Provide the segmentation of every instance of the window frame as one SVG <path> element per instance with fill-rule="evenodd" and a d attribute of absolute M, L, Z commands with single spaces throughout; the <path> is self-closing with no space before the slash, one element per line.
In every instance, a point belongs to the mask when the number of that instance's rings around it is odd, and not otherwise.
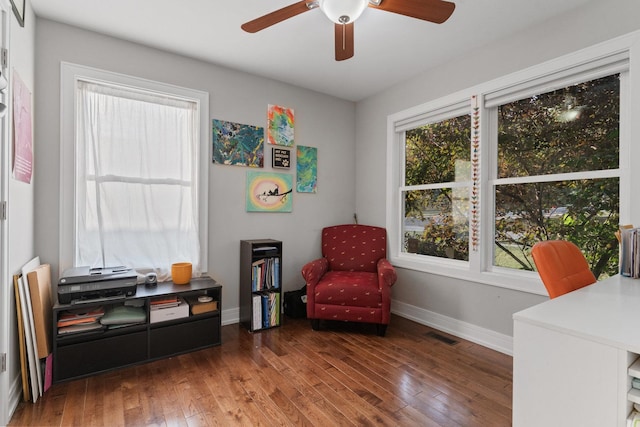
<path fill-rule="evenodd" d="M 620 178 L 620 223 L 634 223 L 632 216 L 636 217 L 636 224 L 640 219 L 640 202 L 631 198 L 631 182 L 640 178 L 640 171 L 636 172 L 630 168 L 632 154 L 640 155 L 640 147 L 633 147 L 630 134 L 640 135 L 640 124 L 632 123 L 633 110 L 639 115 L 640 105 L 633 106 L 631 99 L 640 100 L 640 67 L 632 67 L 633 59 L 640 56 L 640 32 L 614 39 L 475 86 L 387 116 L 387 165 L 386 226 L 389 232 L 389 259 L 395 266 L 423 272 L 542 295 L 547 293 L 537 273 L 493 266 L 494 212 L 494 189 L 497 182 L 494 171 L 497 160 L 497 100 L 514 100 L 620 72 L 620 149 L 619 168 L 615 172 Z M 478 114 L 479 178 L 476 184 L 479 192 L 478 227 L 478 249 L 473 251 L 471 235 L 468 263 L 402 252 L 402 188 L 404 177 L 404 123 L 419 123 L 420 118 L 428 117 L 435 112 L 450 111 L 452 105 L 458 105 L 465 100 L 472 100 L 470 111 Z M 455 116 L 439 115 L 442 120 Z M 556 178 L 561 175 L 549 175 L 549 179 Z M 590 177 L 594 172 L 586 172 Z"/>
<path fill-rule="evenodd" d="M 400 203 L 404 207 L 404 199 L 403 194 L 412 191 L 446 189 L 452 190 L 463 188 L 471 188 L 473 184 L 471 177 L 467 180 L 463 181 L 443 181 L 411 185 L 406 184 L 406 151 L 404 142 L 406 138 L 406 131 L 410 129 L 414 129 L 421 126 L 433 124 L 466 115 L 470 116 L 471 104 L 469 99 L 458 102 L 451 103 L 426 114 L 422 115 L 416 120 L 405 122 L 400 125 L 396 125 L 396 130 L 400 131 L 402 136 L 400 140 L 401 144 L 401 180 L 399 190 Z M 469 261 L 460 260 L 441 257 L 431 257 L 437 259 L 441 259 L 443 263 L 463 266 L 467 265 Z M 471 161 L 471 138 L 469 141 L 469 161 Z M 401 207 L 402 211 L 401 217 L 401 221 L 404 220 L 404 208 Z M 404 237 L 399 237 L 401 247 L 403 245 Z M 404 234 L 404 227 L 400 224 L 402 229 L 401 233 Z M 470 217 L 466 226 L 470 227 Z M 414 254 L 417 256 L 426 256 L 419 254 Z"/>
<path fill-rule="evenodd" d="M 134 90 L 159 93 L 181 98 L 194 102 L 198 105 L 199 126 L 197 130 L 198 134 L 198 192 L 199 204 L 198 211 L 200 250 L 200 265 L 203 273 L 208 271 L 208 171 L 209 149 L 209 94 L 205 92 L 108 71 L 66 62 L 61 62 L 61 102 L 60 121 L 61 125 L 60 160 L 60 183 L 59 266 L 60 272 L 74 266 L 75 252 L 75 192 L 76 116 L 76 102 L 75 91 L 78 80 L 92 81 L 129 87 Z"/>

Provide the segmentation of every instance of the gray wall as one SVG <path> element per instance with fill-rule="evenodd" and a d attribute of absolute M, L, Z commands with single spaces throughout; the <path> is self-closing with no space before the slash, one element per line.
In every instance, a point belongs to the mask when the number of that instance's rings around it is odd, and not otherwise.
<path fill-rule="evenodd" d="M 640 3 L 636 0 L 596 0 L 574 11 L 548 21 L 542 26 L 525 29 L 516 35 L 470 52 L 460 58 L 358 103 L 356 117 L 356 205 L 359 218 L 364 222 L 385 226 L 386 119 L 389 115 L 557 57 L 633 31 L 640 28 Z M 483 284 L 401 269 L 398 281 L 392 290 L 394 300 L 408 304 L 503 334 L 512 336 L 512 313 L 544 301 L 546 297 L 524 293 Z"/>
<path fill-rule="evenodd" d="M 209 117 L 265 127 L 268 103 L 294 108 L 296 116 L 295 131 L 296 144 L 318 148 L 318 194 L 293 194 L 293 213 L 245 213 L 245 179 L 248 168 L 209 164 L 209 273 L 223 284 L 223 321 L 232 321 L 237 316 L 239 269 L 239 240 L 244 239 L 271 238 L 283 241 L 283 290 L 297 289 L 304 284 L 300 274 L 302 265 L 320 254 L 320 230 L 323 226 L 351 221 L 355 206 L 354 142 L 355 138 L 355 104 L 318 93 L 98 34 L 43 19 L 38 19 L 36 41 L 37 68 L 36 73 L 36 161 L 37 167 L 35 231 L 36 251 L 44 261 L 52 264 L 54 280 L 58 277 L 59 237 L 60 81 L 60 62 L 64 61 L 205 91 L 210 94 Z M 271 147 L 265 147 L 265 170 L 271 170 Z M 277 171 L 295 174 L 295 169 Z"/>

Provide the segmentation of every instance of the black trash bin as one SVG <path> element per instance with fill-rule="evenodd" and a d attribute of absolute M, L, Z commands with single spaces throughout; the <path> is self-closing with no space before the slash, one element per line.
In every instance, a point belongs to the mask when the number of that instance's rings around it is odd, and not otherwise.
<path fill-rule="evenodd" d="M 307 299 L 306 290 L 306 284 L 301 289 L 284 293 L 284 314 L 292 318 L 306 318 Z"/>

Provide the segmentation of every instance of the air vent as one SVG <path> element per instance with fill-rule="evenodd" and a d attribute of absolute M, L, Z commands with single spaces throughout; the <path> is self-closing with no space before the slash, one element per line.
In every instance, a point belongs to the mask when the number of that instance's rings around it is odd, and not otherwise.
<path fill-rule="evenodd" d="M 429 332 L 425 334 L 428 337 L 436 339 L 448 345 L 453 345 L 458 344 L 458 341 L 454 339 L 448 337 L 435 332 Z"/>

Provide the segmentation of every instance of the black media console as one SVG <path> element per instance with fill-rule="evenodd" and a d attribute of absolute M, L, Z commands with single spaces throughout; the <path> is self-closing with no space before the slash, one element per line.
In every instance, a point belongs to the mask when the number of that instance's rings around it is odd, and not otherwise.
<path fill-rule="evenodd" d="M 207 277 L 194 279 L 188 285 L 177 285 L 170 282 L 159 283 L 153 288 L 147 288 L 144 284 L 138 285 L 135 296 L 111 300 L 95 301 L 72 304 L 61 304 L 56 300 L 52 311 L 53 317 L 53 383 L 84 377 L 127 366 L 146 362 L 221 344 L 221 294 L 222 286 L 212 279 Z M 58 321 L 62 315 L 71 312 L 90 312 L 95 309 L 109 311 L 116 307 L 126 306 L 140 306 L 147 316 L 142 323 L 113 327 L 101 327 L 100 329 L 69 333 L 59 332 Z M 204 301 L 214 301 L 218 304 L 209 305 L 207 310 L 193 309 L 194 305 L 182 308 L 188 309 L 188 314 L 176 319 L 168 315 L 166 320 L 151 317 L 152 303 L 161 300 L 170 300 L 176 297 L 184 301 L 198 301 L 198 297 Z"/>

